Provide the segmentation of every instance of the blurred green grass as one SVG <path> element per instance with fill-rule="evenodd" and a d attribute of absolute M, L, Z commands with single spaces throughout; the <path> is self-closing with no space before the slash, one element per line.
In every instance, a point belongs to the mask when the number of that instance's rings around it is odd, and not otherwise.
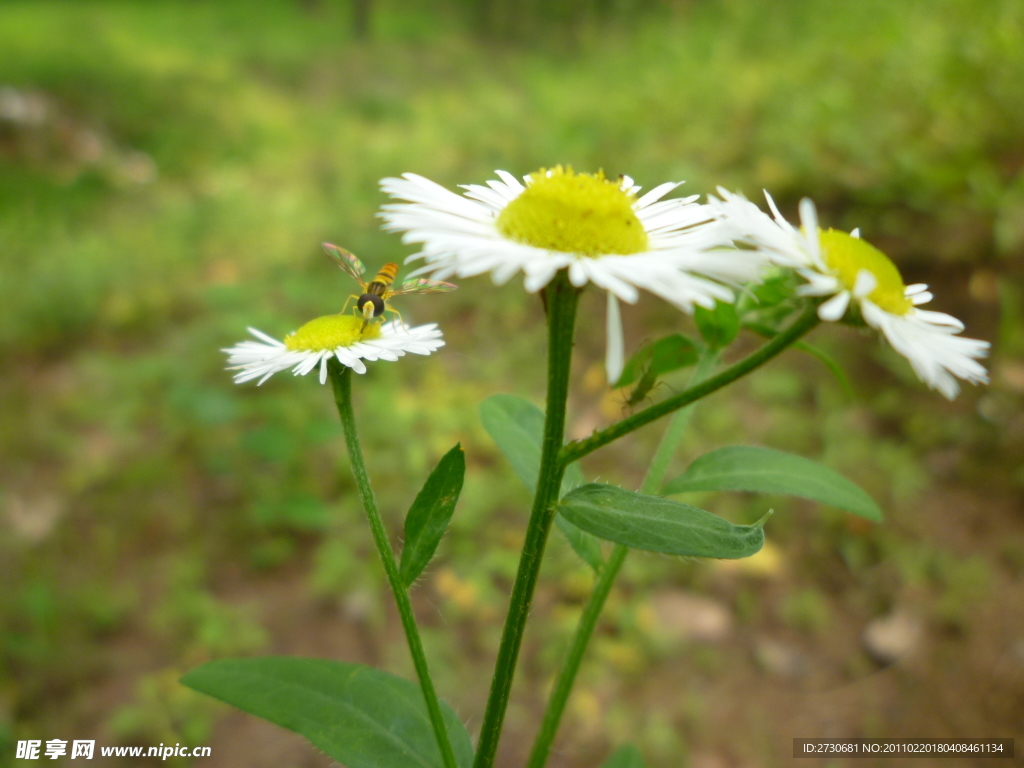
<path fill-rule="evenodd" d="M 260 389 L 231 385 L 219 349 L 241 339 L 248 324 L 277 335 L 338 307 L 351 288 L 318 250 L 323 239 L 345 244 L 373 268 L 410 251 L 378 230 L 379 178 L 412 170 L 449 185 L 483 181 L 498 167 L 521 173 L 558 162 L 632 175 L 644 186 L 686 177 L 688 193 L 768 187 L 786 209 L 810 194 L 831 226 L 857 227 L 893 255 L 909 279 L 936 282 L 939 308 L 965 316 L 969 334 L 995 340 L 996 386 L 948 405 L 923 392 L 901 360 L 848 332 L 825 331 L 821 342 L 858 372 L 856 406 L 810 361 L 777 365 L 699 413 L 686 453 L 732 441 L 761 442 L 819 457 L 866 484 L 898 523 L 866 532 L 801 506 L 771 523 L 798 566 L 782 621 L 820 631 L 831 611 L 813 583 L 845 583 L 853 615 L 890 602 L 904 585 L 928 585 L 938 619 L 962 628 L 992 572 L 1020 579 L 1024 549 L 1019 519 L 976 565 L 958 567 L 955 540 L 933 532 L 916 502 L 936 479 L 1019 494 L 1024 292 L 1024 4 L 1018 0 L 702 1 L 667 4 L 635 17 L 502 41 L 477 37 L 462 5 L 375 4 L 370 40 L 353 40 L 347 4 L 264 2 L 9 2 L 0 9 L 0 163 L 0 503 L 6 515 L 0 545 L 0 734 L 107 733 L 117 739 L 200 739 L 211 721 L 201 702 L 180 699 L 163 670 L 278 646 L 265 627 L 264 581 L 300 569 L 301 593 L 344 603 L 349 613 L 380 627 L 380 582 L 352 489 L 329 396 L 311 381 L 277 377 Z M 356 392 L 372 471 L 394 525 L 433 462 L 459 439 L 472 461 L 466 490 L 430 582 L 452 617 L 473 639 L 454 647 L 429 636 L 445 692 L 468 709 L 478 704 L 480 684 L 465 686 L 463 649 L 485 668 L 492 652 L 527 501 L 468 406 L 497 391 L 540 395 L 542 326 L 536 299 L 476 279 L 451 296 L 409 300 L 403 315 L 441 322 L 450 345 L 435 358 L 376 366 Z M 568 550 L 558 542 L 549 573 L 567 613 L 542 632 L 541 670 L 550 669 L 571 622 L 581 576 Z M 638 556 L 625 569 L 625 605 L 659 582 L 702 586 L 700 567 Z M 604 341 L 590 332 L 582 337 L 574 409 L 580 430 L 615 411 L 588 382 Z M 624 675 L 653 663 L 625 608 L 596 656 Z M 644 433 L 625 450 L 593 461 L 590 473 L 632 483 L 657 435 Z M 646 306 L 626 316 L 633 342 L 683 325 L 667 308 Z M 668 765 L 680 745 L 655 722 L 644 743 Z M 716 501 L 722 514 L 757 517 L 764 500 Z M 611 734 L 641 730 L 629 711 L 612 708 Z M 131 641 L 147 649 L 121 672 L 115 649 Z M 87 704 L 112 679 L 120 686 L 99 708 Z M 385 659 L 400 671 L 406 664 L 399 645 Z M 591 297 L 582 310 L 599 322 L 599 303 Z"/>

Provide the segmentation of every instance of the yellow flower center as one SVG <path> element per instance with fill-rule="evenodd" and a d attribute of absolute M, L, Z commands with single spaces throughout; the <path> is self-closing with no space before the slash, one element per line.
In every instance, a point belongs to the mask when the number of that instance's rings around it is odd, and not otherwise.
<path fill-rule="evenodd" d="M 825 263 L 835 272 L 846 289 L 853 291 L 860 270 L 868 270 L 876 279 L 877 285 L 867 298 L 883 310 L 896 315 L 904 315 L 914 305 L 905 295 L 905 286 L 897 268 L 885 254 L 863 240 L 843 232 L 830 229 L 819 232 L 819 240 Z"/>
<path fill-rule="evenodd" d="M 351 346 L 359 341 L 380 338 L 380 323 L 371 322 L 361 331 L 364 321 L 360 316 L 338 314 L 316 318 L 285 337 L 284 344 L 291 351 L 321 351 Z"/>
<path fill-rule="evenodd" d="M 623 190 L 618 182 L 606 179 L 602 171 L 595 174 L 575 173 L 571 167 L 558 166 L 549 170 L 542 170 L 530 175 L 530 182 L 522 193 L 506 206 L 497 219 L 497 227 L 500 233 L 511 240 L 544 249 L 592 257 L 607 254 L 631 254 L 646 250 L 648 246 L 647 234 L 632 208 L 636 196 Z"/>

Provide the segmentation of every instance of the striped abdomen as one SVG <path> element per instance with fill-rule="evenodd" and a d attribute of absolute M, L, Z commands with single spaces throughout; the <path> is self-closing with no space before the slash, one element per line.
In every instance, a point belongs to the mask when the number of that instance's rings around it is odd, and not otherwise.
<path fill-rule="evenodd" d="M 378 296 L 383 296 L 396 277 L 400 266 L 396 263 L 386 263 L 380 270 L 371 282 L 367 285 L 367 293 Z"/>

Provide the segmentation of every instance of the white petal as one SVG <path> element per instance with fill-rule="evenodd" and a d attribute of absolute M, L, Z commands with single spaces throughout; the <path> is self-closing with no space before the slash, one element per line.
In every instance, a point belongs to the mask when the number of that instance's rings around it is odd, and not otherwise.
<path fill-rule="evenodd" d="M 774 201 L 774 200 L 767 190 L 762 190 L 771 212 L 776 221 L 785 221 L 784 217 L 781 214 Z"/>
<path fill-rule="evenodd" d="M 335 350 L 335 356 L 341 364 L 353 369 L 356 373 L 365 374 L 366 368 L 362 361 L 354 354 L 344 348 L 339 348 Z"/>
<path fill-rule="evenodd" d="M 861 269 L 858 273 L 852 293 L 855 299 L 861 299 L 871 294 L 876 288 L 878 283 L 877 279 L 873 273 L 866 269 Z"/>
<path fill-rule="evenodd" d="M 491 272 L 492 280 L 494 284 L 499 286 L 505 284 L 520 271 L 520 265 L 514 261 L 510 261 L 495 268 Z"/>
<path fill-rule="evenodd" d="M 835 322 L 840 320 L 845 314 L 848 308 L 850 302 L 851 296 L 849 291 L 842 291 L 825 302 L 819 307 L 818 312 L 819 317 L 824 321 Z"/>
<path fill-rule="evenodd" d="M 819 268 L 817 241 L 803 236 L 799 231 L 783 219 L 769 193 L 765 190 L 765 195 L 774 218 L 740 195 L 731 193 L 719 187 L 720 201 L 710 196 L 708 205 L 714 212 L 724 235 L 731 239 L 754 247 L 773 264 L 784 267 L 810 267 Z"/>
<path fill-rule="evenodd" d="M 275 347 L 284 348 L 285 346 L 283 343 L 256 329 L 248 326 L 247 330 L 254 336 Z"/>
<path fill-rule="evenodd" d="M 906 286 L 904 294 L 906 298 L 910 299 L 914 306 L 918 306 L 929 302 L 934 298 L 932 293 L 928 291 L 927 284 L 919 283 Z"/>
<path fill-rule="evenodd" d="M 556 262 L 552 261 L 551 262 L 530 264 L 531 269 L 526 271 L 526 276 L 524 280 L 524 286 L 527 292 L 531 293 L 535 293 L 547 285 L 557 272 L 560 267 Z"/>
<path fill-rule="evenodd" d="M 800 202 L 799 207 L 802 229 L 802 238 L 815 263 L 821 265 L 819 225 L 815 204 L 808 198 L 803 198 Z"/>
<path fill-rule="evenodd" d="M 818 231 L 818 220 L 815 205 L 809 198 L 802 198 L 799 204 L 799 210 L 802 228 L 809 235 Z"/>
<path fill-rule="evenodd" d="M 486 221 L 492 218 L 490 211 L 477 203 L 450 191 L 438 184 L 415 174 L 407 173 L 401 178 L 386 178 L 381 181 L 381 189 L 392 197 L 406 200 L 411 203 L 437 210 L 445 210 L 468 219 Z"/>
<path fill-rule="evenodd" d="M 854 238 L 860 239 L 861 235 L 859 226 L 855 228 L 850 232 L 850 236 Z"/>
<path fill-rule="evenodd" d="M 798 271 L 802 277 L 808 281 L 807 285 L 797 287 L 797 294 L 801 296 L 822 296 L 835 294 L 842 289 L 838 279 L 831 275 L 826 275 L 807 269 L 803 269 Z"/>
<path fill-rule="evenodd" d="M 959 321 L 947 315 L 912 309 L 904 315 L 894 315 L 882 310 L 866 298 L 861 304 L 862 312 L 867 322 L 881 331 L 895 350 L 906 358 L 920 379 L 951 400 L 959 391 L 958 378 L 973 383 L 988 383 L 988 374 L 978 360 L 988 355 L 989 342 L 957 336 Z"/>
<path fill-rule="evenodd" d="M 472 185 L 459 185 L 468 192 L 464 195 L 468 198 L 473 199 L 490 207 L 495 215 L 501 212 L 508 203 L 508 199 L 500 193 L 488 187 Z"/>
<path fill-rule="evenodd" d="M 964 325 L 960 320 L 948 314 L 934 311 L 914 309 L 914 316 L 929 324 L 954 330 L 958 332 L 964 330 Z"/>
<path fill-rule="evenodd" d="M 594 259 L 577 260 L 585 276 L 585 281 L 589 280 L 599 287 L 614 293 L 621 300 L 634 305 L 640 296 L 635 286 L 643 286 L 645 281 L 642 266 L 638 259 L 627 257 L 609 257 Z"/>
<path fill-rule="evenodd" d="M 606 355 L 606 371 L 608 383 L 613 384 L 620 378 L 624 364 L 624 341 L 622 324 L 618 300 L 610 290 L 607 294 L 607 309 L 606 324 L 607 328 Z"/>
<path fill-rule="evenodd" d="M 680 186 L 684 182 L 667 182 L 653 188 L 636 201 L 633 205 L 634 209 L 642 209 L 656 202 Z"/>
<path fill-rule="evenodd" d="M 581 259 L 577 259 L 569 266 L 569 278 L 571 283 L 577 287 L 581 287 L 587 283 L 587 272 Z"/>
<path fill-rule="evenodd" d="M 519 192 L 523 191 L 525 188 L 522 183 L 511 174 L 506 171 L 500 170 L 495 170 L 496 174 L 502 179 L 508 187 Z"/>

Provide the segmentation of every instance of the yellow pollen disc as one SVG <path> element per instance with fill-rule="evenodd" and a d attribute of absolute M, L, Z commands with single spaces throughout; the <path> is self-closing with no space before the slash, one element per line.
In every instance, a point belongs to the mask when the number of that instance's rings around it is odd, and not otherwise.
<path fill-rule="evenodd" d="M 497 219 L 497 228 L 502 235 L 517 242 L 544 249 L 593 257 L 608 254 L 632 254 L 646 250 L 648 246 L 647 234 L 632 208 L 636 196 L 622 190 L 618 182 L 606 179 L 602 171 L 595 174 L 575 173 L 571 167 L 556 166 L 552 169 L 539 171 L 530 175 L 530 182 L 522 193 L 506 206 Z"/>
<path fill-rule="evenodd" d="M 321 351 L 351 346 L 359 341 L 380 338 L 380 323 L 372 322 L 367 324 L 365 330 L 360 332 L 365 320 L 353 315 L 340 314 L 315 318 L 284 338 L 284 344 L 291 351 Z"/>
<path fill-rule="evenodd" d="M 867 297 L 880 308 L 892 314 L 903 315 L 912 308 L 913 304 L 905 295 L 905 286 L 898 270 L 889 258 L 879 250 L 861 239 L 843 232 L 830 229 L 819 232 L 819 240 L 825 262 L 835 272 L 846 289 L 852 291 L 856 283 L 857 276 L 861 270 L 867 270 L 876 278 L 877 286 Z"/>

